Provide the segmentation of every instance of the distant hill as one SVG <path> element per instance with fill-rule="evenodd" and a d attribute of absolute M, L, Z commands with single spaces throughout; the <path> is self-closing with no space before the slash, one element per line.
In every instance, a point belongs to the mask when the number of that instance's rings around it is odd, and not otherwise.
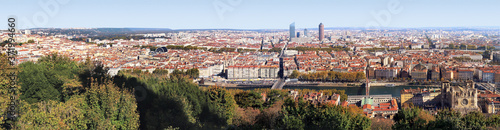
<path fill-rule="evenodd" d="M 172 31 L 172 29 L 166 28 L 90 28 L 86 29 L 66 28 L 34 28 L 30 30 L 38 30 L 46 32 L 50 35 L 58 35 L 62 34 L 69 35 L 87 35 L 91 36 L 100 35 L 108 35 L 125 34 L 129 34 L 150 33 L 163 33 Z"/>

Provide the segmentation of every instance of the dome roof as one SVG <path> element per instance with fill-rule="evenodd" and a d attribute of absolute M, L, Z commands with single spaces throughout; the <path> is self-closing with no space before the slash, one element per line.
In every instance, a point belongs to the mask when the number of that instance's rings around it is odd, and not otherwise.
<path fill-rule="evenodd" d="M 424 65 L 420 63 L 421 64 L 416 64 L 418 65 L 414 66 L 413 70 L 418 71 L 426 71 L 427 69 L 428 68 Z"/>

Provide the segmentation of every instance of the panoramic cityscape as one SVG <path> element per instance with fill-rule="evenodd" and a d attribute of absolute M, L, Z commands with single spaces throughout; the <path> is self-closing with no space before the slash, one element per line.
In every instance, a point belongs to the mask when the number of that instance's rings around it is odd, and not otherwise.
<path fill-rule="evenodd" d="M 196 3 L 167 1 L 143 2 L 129 1 L 98 11 L 79 12 L 74 11 L 94 6 L 78 1 L 40 0 L 38 4 L 4 2 L 13 5 L 27 5 L 33 9 L 22 10 L 9 7 L 0 14 L 5 17 L 0 33 L 0 109 L 1 129 L 378 129 L 500 129 L 500 21 L 496 1 L 457 1 L 442 1 L 438 2 L 397 0 L 352 2 L 334 1 L 281 3 L 276 1 L 200 1 Z M 98 2 L 97 9 L 114 3 Z M 421 11 L 416 7 L 429 4 L 429 9 Z M 161 11 L 177 11 L 168 15 Z M 162 3 L 168 8 L 156 8 Z M 449 4 L 441 7 L 433 4 Z M 463 8 L 471 9 L 468 13 Z"/>

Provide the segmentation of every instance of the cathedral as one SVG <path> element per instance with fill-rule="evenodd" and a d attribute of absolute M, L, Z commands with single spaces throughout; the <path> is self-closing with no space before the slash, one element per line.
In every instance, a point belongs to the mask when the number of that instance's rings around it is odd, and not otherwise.
<path fill-rule="evenodd" d="M 451 86 L 449 82 L 447 81 L 446 81 L 442 83 L 441 88 L 441 104 L 443 107 L 452 109 L 459 112 L 463 114 L 465 114 L 472 111 L 478 111 L 480 110 L 478 106 L 478 92 L 476 88 L 474 86 L 474 82 L 472 81 L 468 81 L 464 84 L 455 86 Z"/>

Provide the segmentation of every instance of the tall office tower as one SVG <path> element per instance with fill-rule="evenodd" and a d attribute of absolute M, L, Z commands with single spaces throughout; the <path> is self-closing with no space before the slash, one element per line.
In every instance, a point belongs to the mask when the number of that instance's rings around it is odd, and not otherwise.
<path fill-rule="evenodd" d="M 294 22 L 291 24 L 290 25 L 289 32 L 290 30 L 289 34 L 290 32 L 290 40 L 293 38 L 295 38 L 295 22 Z"/>
<path fill-rule="evenodd" d="M 297 32 L 296 38 L 297 36 L 297 38 L 301 37 L 300 32 Z"/>
<path fill-rule="evenodd" d="M 323 41 L 324 37 L 324 26 L 321 22 L 319 25 L 319 41 Z"/>
<path fill-rule="evenodd" d="M 308 28 L 304 29 L 304 37 L 308 37 L 308 34 L 307 29 Z"/>
<path fill-rule="evenodd" d="M 31 35 L 31 30 L 24 30 L 26 36 L 27 35 Z"/>

